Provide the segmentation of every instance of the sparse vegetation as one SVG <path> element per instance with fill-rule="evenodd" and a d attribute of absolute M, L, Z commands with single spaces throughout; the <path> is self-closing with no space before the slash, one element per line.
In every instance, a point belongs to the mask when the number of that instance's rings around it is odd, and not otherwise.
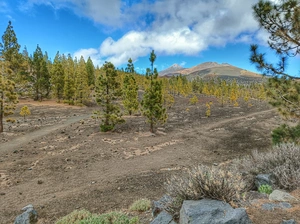
<path fill-rule="evenodd" d="M 71 223 L 75 224 L 79 224 L 81 221 L 86 219 L 92 216 L 92 215 L 93 214 L 86 210 L 76 210 L 66 216 L 60 219 L 55 223 L 58 224 L 71 224 Z"/>
<path fill-rule="evenodd" d="M 282 189 L 291 190 L 297 189 L 300 185 L 300 147 L 292 143 L 283 144 L 276 146 L 271 150 L 265 153 L 259 153 L 258 151 L 254 151 L 251 156 L 248 156 L 242 160 L 238 161 L 239 166 L 243 168 L 243 170 L 248 171 L 250 176 L 251 181 L 254 182 L 254 176 L 260 173 L 265 173 L 272 174 L 274 177 L 276 186 Z"/>
<path fill-rule="evenodd" d="M 210 117 L 211 115 L 211 110 L 212 102 L 208 102 L 204 105 L 206 105 L 206 112 L 205 113 L 206 117 Z"/>
<path fill-rule="evenodd" d="M 196 95 L 195 94 L 192 98 L 190 98 L 189 102 L 191 103 L 189 104 L 195 105 L 198 101 L 198 99 Z"/>
<path fill-rule="evenodd" d="M 293 127 L 291 127 L 285 124 L 284 124 L 279 127 L 273 130 L 272 133 L 272 141 L 274 145 L 277 145 L 283 143 L 293 142 L 297 144 L 299 144 L 300 136 L 300 125 L 298 124 L 297 126 Z"/>
<path fill-rule="evenodd" d="M 26 105 L 22 107 L 20 113 L 20 115 L 24 117 L 24 121 L 25 119 L 25 117 L 31 115 L 31 112 L 29 108 L 28 109 L 28 105 L 27 107 Z"/>
<path fill-rule="evenodd" d="M 273 191 L 271 186 L 269 185 L 262 185 L 258 188 L 258 192 L 268 194 L 268 195 L 272 193 L 272 191 Z"/>
<path fill-rule="evenodd" d="M 185 172 L 180 175 L 173 175 L 168 181 L 166 186 L 167 194 L 171 196 L 173 200 L 170 204 L 166 205 L 169 211 L 176 215 L 180 209 L 181 205 L 184 200 L 197 200 L 207 198 L 229 202 L 236 201 L 240 199 L 240 194 L 245 190 L 245 184 L 241 174 L 237 172 L 234 173 L 230 171 L 222 169 L 218 167 L 212 167 L 201 165 L 192 168 Z"/>
<path fill-rule="evenodd" d="M 151 207 L 151 201 L 148 199 L 140 199 L 136 201 L 130 206 L 129 210 L 133 211 L 143 212 L 149 210 Z"/>
<path fill-rule="evenodd" d="M 139 220 L 138 217 L 129 218 L 127 215 L 121 212 L 112 212 L 99 215 L 97 215 L 93 214 L 86 210 L 81 210 L 79 211 L 75 210 L 73 212 L 57 221 L 56 224 L 139 224 Z"/>

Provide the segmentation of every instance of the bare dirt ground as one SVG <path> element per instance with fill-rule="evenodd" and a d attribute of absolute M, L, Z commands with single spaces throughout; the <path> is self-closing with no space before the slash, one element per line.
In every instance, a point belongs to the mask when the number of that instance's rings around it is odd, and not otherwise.
<path fill-rule="evenodd" d="M 156 134 L 152 135 L 144 118 L 139 116 L 126 116 L 126 123 L 118 126 L 114 132 L 104 133 L 99 132 L 99 122 L 90 118 L 94 108 L 90 108 L 69 106 L 52 102 L 41 102 L 23 101 L 19 104 L 15 117 L 18 121 L 11 125 L 6 124 L 5 128 L 6 132 L 0 135 L 0 224 L 12 223 L 22 207 L 32 203 L 37 210 L 41 223 L 53 223 L 59 218 L 77 209 L 86 209 L 95 213 L 101 213 L 113 210 L 127 208 L 134 201 L 141 198 L 158 199 L 165 193 L 164 184 L 168 176 L 190 166 L 198 163 L 209 164 L 225 162 L 248 154 L 255 149 L 263 151 L 271 146 L 270 132 L 282 122 L 276 111 L 265 103 L 256 101 L 252 101 L 253 106 L 248 107 L 245 103 L 236 108 L 229 106 L 221 107 L 213 98 L 203 97 L 198 104 L 192 106 L 188 104 L 188 99 L 182 98 L 176 99 L 176 103 L 169 111 L 169 118 L 166 124 L 158 129 Z M 23 105 L 28 105 L 32 114 L 25 120 L 17 114 Z M 211 118 L 205 118 L 205 101 L 214 101 Z M 265 218 L 265 214 L 251 209 L 251 216 L 256 223 L 261 223 L 259 216 Z M 264 223 L 280 223 L 283 218 L 275 212 L 270 220 Z M 143 223 L 149 223 L 151 217 L 149 213 L 142 216 Z"/>

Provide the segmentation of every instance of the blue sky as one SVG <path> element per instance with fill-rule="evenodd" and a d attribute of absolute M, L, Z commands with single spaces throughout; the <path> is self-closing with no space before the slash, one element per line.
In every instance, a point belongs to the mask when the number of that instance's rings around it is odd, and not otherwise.
<path fill-rule="evenodd" d="M 164 69 L 175 63 L 180 64 L 184 67 L 191 67 L 204 62 L 211 61 L 222 63 L 228 63 L 252 71 L 256 71 L 255 66 L 250 64 L 249 59 L 250 54 L 249 49 L 250 44 L 255 43 L 261 45 L 261 52 L 268 52 L 270 62 L 276 62 L 276 58 L 266 47 L 267 34 L 262 30 L 258 29 L 258 23 L 253 19 L 251 6 L 259 0 L 250 0 L 244 1 L 236 0 L 107 0 L 0 0 L 0 35 L 4 33 L 10 19 L 22 49 L 26 46 L 30 54 L 36 49 L 37 43 L 53 59 L 57 51 L 79 57 L 83 55 L 86 59 L 90 56 L 95 64 L 101 65 L 105 61 L 111 61 L 118 67 L 125 67 L 129 57 L 133 58 L 136 70 L 143 72 L 149 65 L 149 54 L 153 48 L 157 55 L 156 66 L 159 71 Z M 289 60 L 288 73 L 299 76 L 299 57 Z"/>

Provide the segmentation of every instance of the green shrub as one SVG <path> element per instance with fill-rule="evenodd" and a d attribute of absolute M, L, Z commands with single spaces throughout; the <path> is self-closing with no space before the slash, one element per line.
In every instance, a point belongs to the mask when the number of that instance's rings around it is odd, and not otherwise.
<path fill-rule="evenodd" d="M 101 125 L 100 126 L 100 131 L 103 132 L 111 131 L 115 128 L 114 127 L 113 125 L 107 125 L 103 124 Z"/>
<path fill-rule="evenodd" d="M 126 214 L 119 212 L 112 212 L 99 215 L 94 215 L 89 212 L 90 211 L 83 210 L 79 211 L 75 210 L 75 211 L 57 221 L 56 224 L 139 224 L 139 220 L 138 217 L 129 218 Z"/>
<path fill-rule="evenodd" d="M 182 204 L 183 200 L 197 200 L 205 198 L 220 200 L 227 202 L 230 202 L 239 200 L 240 194 L 244 191 L 245 185 L 241 175 L 237 172 L 233 173 L 233 172 L 221 169 L 217 167 L 211 167 L 200 165 L 190 169 L 186 172 L 179 175 L 174 175 L 168 180 L 167 185 L 167 194 L 171 196 L 172 200 L 169 204 L 165 205 L 167 210 L 172 213 L 176 216 L 178 213 Z"/>
<path fill-rule="evenodd" d="M 271 186 L 269 185 L 261 185 L 258 189 L 259 192 L 262 193 L 268 194 L 268 195 L 272 193 L 272 191 L 273 191 Z"/>
<path fill-rule="evenodd" d="M 97 216 L 99 215 L 94 215 L 86 219 L 81 221 L 80 224 L 138 224 L 139 222 L 138 217 L 130 218 L 126 215 L 124 213 L 118 212 L 109 212 L 111 213 L 107 213 Z"/>
<path fill-rule="evenodd" d="M 284 124 L 279 127 L 273 130 L 271 135 L 273 144 L 276 145 L 283 143 L 293 142 L 299 144 L 300 142 L 300 124 L 294 127 L 289 127 L 288 125 Z"/>
<path fill-rule="evenodd" d="M 193 105 L 196 105 L 194 104 L 198 103 L 198 99 L 196 95 L 194 95 L 191 99 L 190 97 L 189 103 Z"/>
<path fill-rule="evenodd" d="M 132 211 L 144 212 L 145 211 L 149 210 L 151 207 L 151 201 L 147 199 L 141 199 L 136 201 L 130 206 L 129 210 L 130 209 Z"/>
<path fill-rule="evenodd" d="M 89 211 L 85 210 L 79 210 L 81 211 L 76 210 L 66 216 L 57 221 L 56 224 L 78 224 L 82 223 L 79 221 L 84 220 L 92 216 L 92 215 Z"/>
<path fill-rule="evenodd" d="M 248 156 L 243 159 L 237 161 L 237 169 L 242 169 L 249 173 L 250 179 L 254 184 L 256 174 L 265 173 L 272 174 L 275 180 L 275 186 L 287 190 L 292 190 L 296 189 L 300 187 L 300 146 L 296 145 L 292 143 L 288 143 L 275 146 L 267 152 L 261 153 L 254 151 L 251 156 Z"/>

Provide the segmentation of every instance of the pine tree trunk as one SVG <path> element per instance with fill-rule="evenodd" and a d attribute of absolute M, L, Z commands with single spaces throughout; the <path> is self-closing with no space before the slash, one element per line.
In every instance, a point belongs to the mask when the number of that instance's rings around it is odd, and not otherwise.
<path fill-rule="evenodd" d="M 3 120 L 4 116 L 2 115 L 4 115 L 3 112 L 4 114 L 3 109 L 4 111 L 3 105 L 4 107 L 3 103 L 4 97 L 2 93 L 1 95 L 1 99 L 2 101 L 0 103 L 0 133 L 4 132 L 3 131 Z"/>
<path fill-rule="evenodd" d="M 152 118 L 151 117 L 150 126 L 150 132 L 153 133 L 154 133 L 154 123 Z"/>
<path fill-rule="evenodd" d="M 0 116 L 0 133 L 4 132 L 3 131 L 3 114 L 1 111 Z"/>

